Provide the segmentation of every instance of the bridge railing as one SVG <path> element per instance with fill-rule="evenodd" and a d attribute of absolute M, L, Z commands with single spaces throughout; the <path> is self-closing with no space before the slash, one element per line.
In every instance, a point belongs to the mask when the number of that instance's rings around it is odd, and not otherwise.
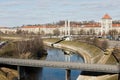
<path fill-rule="evenodd" d="M 0 63 L 3 64 L 13 65 L 20 66 L 24 66 L 39 67 L 51 67 L 56 68 L 71 69 L 76 69 L 84 71 L 91 71 L 100 72 L 115 73 L 120 73 L 120 65 L 112 65 L 98 64 L 90 64 L 75 62 L 60 62 L 56 61 L 58 62 L 54 61 L 47 61 L 39 60 L 25 59 L 20 59 L 6 58 L 0 58 Z"/>

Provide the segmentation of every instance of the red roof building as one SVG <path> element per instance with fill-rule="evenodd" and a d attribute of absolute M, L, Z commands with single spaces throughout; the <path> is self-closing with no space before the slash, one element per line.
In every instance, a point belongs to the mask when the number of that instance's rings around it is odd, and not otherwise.
<path fill-rule="evenodd" d="M 113 19 L 107 14 L 106 14 L 101 18 L 104 19 Z"/>
<path fill-rule="evenodd" d="M 96 31 L 94 32 L 98 35 L 102 34 L 100 35 L 106 34 L 110 31 L 109 30 L 113 29 L 114 31 L 114 29 L 118 31 L 120 34 L 120 24 L 118 23 L 113 23 L 112 20 L 111 16 L 108 15 L 110 14 L 105 14 L 102 18 L 101 22 L 93 22 L 83 23 L 79 23 L 71 22 L 70 25 L 71 28 L 70 28 L 73 33 L 74 31 L 74 34 L 77 34 L 81 31 L 79 30 L 84 30 L 87 34 L 89 32 L 90 34 L 91 30 Z M 67 28 L 63 25 L 62 26 L 56 25 L 40 25 L 38 26 L 34 25 L 32 26 L 23 26 L 21 29 L 25 31 L 38 33 L 38 32 L 42 33 L 43 32 L 46 34 L 53 34 L 54 30 L 59 29 L 61 34 L 64 34 L 66 30 L 68 33 L 67 29 L 68 31 L 68 25 Z"/>

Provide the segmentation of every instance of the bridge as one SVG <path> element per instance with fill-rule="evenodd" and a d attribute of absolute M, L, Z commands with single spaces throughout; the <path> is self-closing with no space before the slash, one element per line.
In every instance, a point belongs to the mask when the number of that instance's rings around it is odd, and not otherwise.
<path fill-rule="evenodd" d="M 21 66 L 25 66 L 36 67 L 47 67 L 60 68 L 68 70 L 67 74 L 67 78 L 69 75 L 70 69 L 75 69 L 85 71 L 93 71 L 98 72 L 113 73 L 120 73 L 120 65 L 110 65 L 96 64 L 89 64 L 85 63 L 71 62 L 64 62 L 50 61 L 37 60 L 27 59 L 21 59 L 7 58 L 0 58 L 0 62 L 1 64 L 14 65 L 19 66 L 17 67 Z M 19 69 L 18 67 L 18 72 L 19 70 Z M 65 79 L 68 80 L 70 79 Z"/>

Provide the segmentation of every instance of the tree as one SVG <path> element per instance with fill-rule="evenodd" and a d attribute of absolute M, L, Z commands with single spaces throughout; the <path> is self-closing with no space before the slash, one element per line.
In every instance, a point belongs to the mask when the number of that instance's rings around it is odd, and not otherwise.
<path fill-rule="evenodd" d="M 24 53 L 24 54 L 28 52 L 33 53 L 31 54 L 35 55 L 39 57 L 43 56 L 44 53 L 46 53 L 44 49 L 43 41 L 42 40 L 40 36 L 34 36 L 36 37 L 31 37 L 30 40 L 24 41 L 20 41 L 16 43 L 14 47 L 15 47 L 15 52 L 19 54 L 18 56 L 19 56 Z"/>
<path fill-rule="evenodd" d="M 95 45 L 95 46 L 100 48 L 101 49 L 105 51 L 108 47 L 108 41 L 106 40 L 99 40 L 98 38 L 94 38 L 93 41 L 93 45 Z"/>
<path fill-rule="evenodd" d="M 101 48 L 105 51 L 108 47 L 108 42 L 105 40 L 104 40 L 101 45 Z"/>
<path fill-rule="evenodd" d="M 21 34 L 23 32 L 21 30 L 17 29 L 16 34 Z"/>
<path fill-rule="evenodd" d="M 99 46 L 100 40 L 99 42 L 98 38 L 94 38 L 93 41 L 93 45 L 98 46 Z"/>
<path fill-rule="evenodd" d="M 118 31 L 114 29 L 115 30 L 110 30 L 108 33 L 109 35 L 113 37 L 114 36 L 119 34 L 119 32 Z"/>
<path fill-rule="evenodd" d="M 65 21 L 58 21 L 60 22 L 56 23 L 56 25 L 63 26 L 65 23 Z"/>
<path fill-rule="evenodd" d="M 91 42 L 91 41 L 90 37 L 86 37 L 85 39 L 88 44 L 92 43 Z"/>
<path fill-rule="evenodd" d="M 54 31 L 53 29 L 53 35 L 55 36 L 59 36 L 60 34 L 60 33 L 59 29 L 55 29 Z"/>
<path fill-rule="evenodd" d="M 84 35 L 86 33 L 82 28 L 79 32 L 80 35 Z"/>
<path fill-rule="evenodd" d="M 43 35 L 45 35 L 45 32 L 42 30 L 40 34 Z"/>
<path fill-rule="evenodd" d="M 120 53 L 120 49 L 116 47 L 113 49 L 113 54 L 115 54 Z"/>

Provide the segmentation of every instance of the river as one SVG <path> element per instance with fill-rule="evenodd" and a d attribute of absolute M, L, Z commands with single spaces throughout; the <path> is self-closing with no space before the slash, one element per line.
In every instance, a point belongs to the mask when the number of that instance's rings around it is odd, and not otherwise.
<path fill-rule="evenodd" d="M 64 69 L 52 68 L 45 67 L 43 68 L 36 68 L 26 67 L 22 70 L 24 71 L 23 73 L 25 77 L 21 80 L 65 80 L 65 71 Z M 42 59 L 50 61 L 61 61 L 65 62 L 63 61 L 76 62 L 83 62 L 83 60 L 78 54 L 71 52 L 71 54 L 69 55 L 65 55 L 63 51 L 64 50 L 53 48 L 49 48 L 47 49 L 48 55 L 46 57 L 42 58 Z M 71 70 L 71 80 L 76 80 L 76 79 L 80 73 L 82 71 L 76 70 Z"/>

